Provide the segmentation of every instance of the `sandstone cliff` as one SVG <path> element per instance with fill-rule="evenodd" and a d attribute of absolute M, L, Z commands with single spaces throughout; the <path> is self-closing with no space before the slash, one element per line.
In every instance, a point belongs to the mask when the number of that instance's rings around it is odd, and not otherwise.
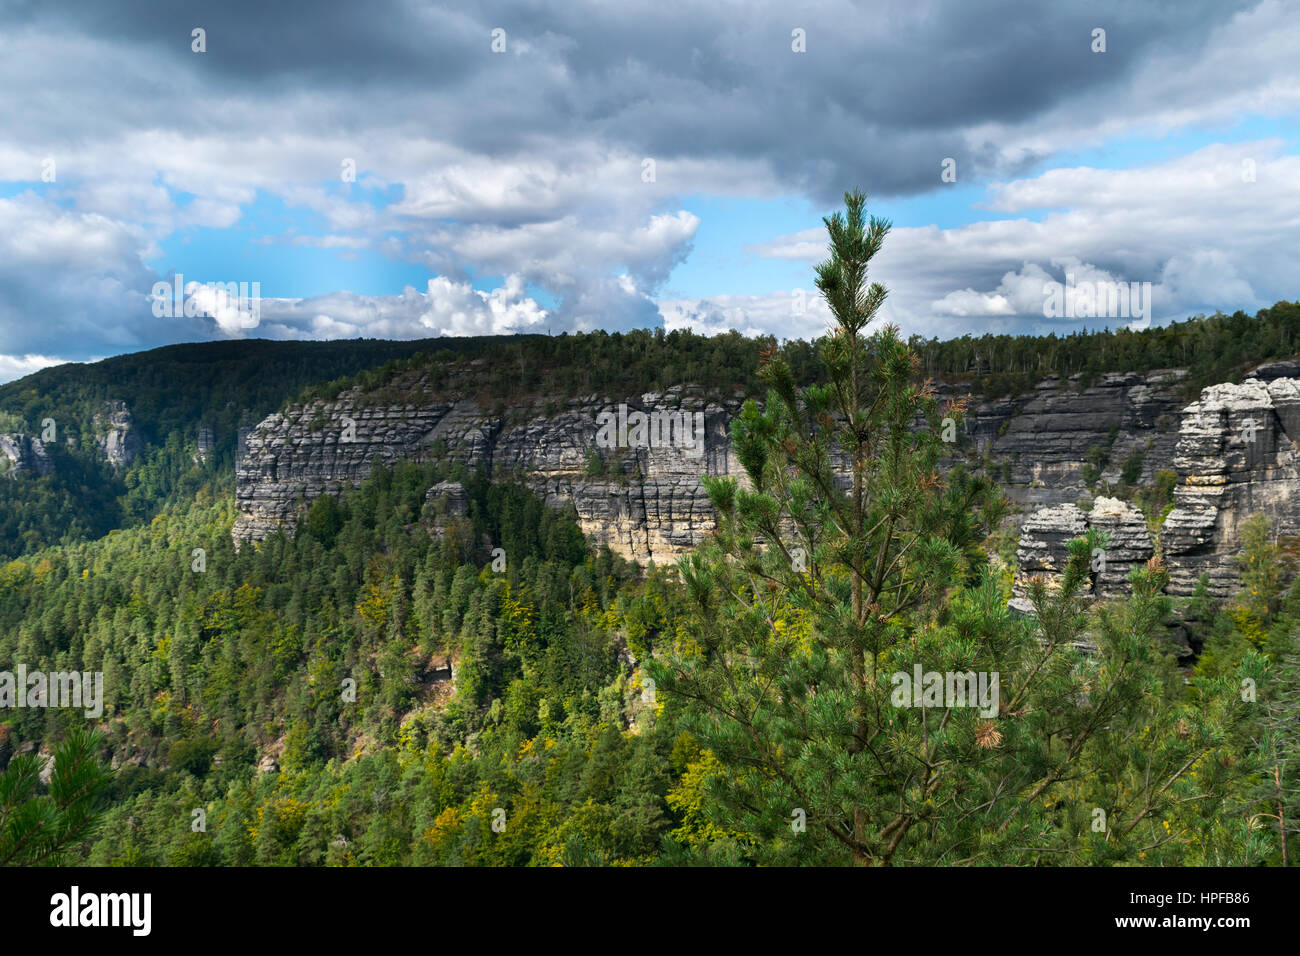
<path fill-rule="evenodd" d="M 39 438 L 20 433 L 0 434 L 0 473 L 14 478 L 27 470 L 39 476 L 48 474 L 52 468 L 48 454 L 43 442 Z"/>
<path fill-rule="evenodd" d="M 545 398 L 500 410 L 485 410 L 466 385 L 433 390 L 424 376 L 416 375 L 402 382 L 403 404 L 373 404 L 355 389 L 328 403 L 321 402 L 269 416 L 251 432 L 238 467 L 236 540 L 258 540 L 292 520 L 300 503 L 361 483 L 375 461 L 387 463 L 406 458 L 454 460 L 501 478 L 518 477 L 553 506 L 573 505 L 584 533 L 617 553 L 642 562 L 667 562 L 697 544 L 713 525 L 713 515 L 698 476 L 738 471 L 729 449 L 728 424 L 742 402 L 738 394 L 716 402 L 688 385 L 642 396 Z M 701 455 L 677 445 L 597 450 L 597 420 L 602 411 L 616 413 L 619 403 L 643 412 L 702 413 L 705 433 Z"/>
<path fill-rule="evenodd" d="M 1204 389 L 1199 400 L 1184 409 L 1173 465 L 1179 476 L 1174 508 L 1161 528 L 1163 546 L 1172 571 L 1171 593 L 1190 594 L 1200 573 L 1208 574 L 1213 592 L 1221 595 L 1232 591 L 1237 575 L 1230 558 L 1237 549 L 1238 526 L 1252 514 L 1263 511 L 1279 535 L 1292 536 L 1300 533 L 1300 409 L 1300 379 L 1284 378 L 1267 381 L 1255 378 L 1238 385 L 1217 385 Z"/>
<path fill-rule="evenodd" d="M 1108 572 L 1098 584 L 1099 594 L 1117 594 L 1132 565 L 1152 555 L 1158 542 L 1171 574 L 1169 594 L 1189 596 L 1204 573 L 1211 593 L 1221 598 L 1235 591 L 1239 577 L 1234 557 L 1239 550 L 1239 525 L 1252 514 L 1264 513 L 1278 536 L 1300 536 L 1300 378 L 1263 378 L 1280 365 L 1288 371 L 1290 363 L 1271 363 L 1240 384 L 1220 384 L 1203 389 L 1199 400 L 1180 410 L 1177 440 L 1165 464 L 1178 475 L 1173 508 L 1156 528 L 1148 529 L 1140 513 L 1121 502 L 1099 497 L 1088 514 L 1071 504 L 1035 510 L 1025 520 L 1017 558 L 1021 575 L 1058 572 L 1065 557 L 1065 542 L 1091 525 L 1110 532 L 1113 540 L 1106 550 Z"/>
<path fill-rule="evenodd" d="M 540 396 L 512 406 L 488 409 L 474 390 L 474 362 L 434 386 L 424 372 L 405 373 L 378 393 L 346 390 L 333 401 L 291 407 L 264 420 L 249 435 L 238 469 L 236 541 L 258 540 L 280 527 L 290 527 L 300 505 L 360 483 L 376 461 L 444 458 L 483 468 L 496 478 L 517 477 L 555 506 L 572 506 L 585 533 L 623 556 L 643 563 L 671 561 L 713 529 L 713 515 L 698 476 L 740 473 L 729 442 L 729 425 L 744 396 L 708 394 L 688 384 L 641 396 Z M 1178 392 L 1183 370 L 1105 375 L 1085 387 L 1078 378 L 1047 377 L 1031 393 L 983 402 L 972 396 L 964 445 L 968 456 L 984 459 L 1022 510 L 1021 566 L 1046 570 L 1060 559 L 1064 542 L 1091 523 L 1112 534 L 1100 590 L 1117 593 L 1133 564 L 1148 559 L 1160 541 L 1173 574 L 1172 593 L 1188 594 L 1203 571 L 1221 595 L 1233 587 L 1237 525 L 1255 510 L 1267 512 L 1285 534 L 1300 533 L 1300 461 L 1292 436 L 1300 437 L 1300 379 L 1275 376 L 1293 371 L 1286 363 L 1273 363 L 1240 385 L 1212 385 L 1191 405 Z M 677 446 L 596 449 L 597 417 L 621 404 L 646 412 L 701 412 L 706 427 L 701 453 Z M 1145 485 L 1162 469 L 1177 472 L 1176 507 L 1152 534 L 1138 510 L 1107 495 L 1125 466 Z M 966 397 L 962 386 L 939 385 L 944 397 Z"/>
<path fill-rule="evenodd" d="M 103 402 L 103 408 L 93 414 L 91 421 L 95 446 L 105 461 L 115 468 L 123 467 L 135 459 L 144 449 L 144 442 L 126 403 L 117 399 Z M 33 435 L 16 432 L 0 435 L 0 474 L 17 477 L 23 474 L 46 475 L 55 470 L 49 452 L 49 443 Z M 59 438 L 69 445 L 74 444 L 74 439 L 59 431 Z"/>
<path fill-rule="evenodd" d="M 114 467 L 126 466 L 143 450 L 144 444 L 126 403 L 121 401 L 107 401 L 103 413 L 97 413 L 93 418 L 93 424 L 97 432 L 96 443 L 105 460 Z"/>

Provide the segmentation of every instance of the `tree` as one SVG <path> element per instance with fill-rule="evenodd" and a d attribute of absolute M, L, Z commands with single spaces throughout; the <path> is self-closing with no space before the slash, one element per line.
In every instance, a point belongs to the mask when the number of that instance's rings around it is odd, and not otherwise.
<path fill-rule="evenodd" d="M 837 322 L 821 348 L 829 383 L 798 389 L 780 357 L 769 352 L 760 375 L 770 385 L 763 411 L 749 400 L 733 426 L 733 442 L 749 487 L 728 476 L 704 479 L 719 517 L 715 539 L 678 564 L 693 611 L 676 646 L 648 666 L 677 722 L 702 748 L 684 822 L 691 842 L 717 832 L 754 862 L 820 864 L 1085 862 L 1129 858 L 1164 843 L 1148 831 L 1176 807 L 1187 815 L 1221 806 L 1230 774 L 1221 773 L 1201 804 L 1184 792 L 1191 768 L 1211 754 L 1233 716 L 1231 677 L 1203 689 L 1198 718 L 1157 635 L 1168 608 L 1160 562 L 1133 574 L 1133 598 L 1090 616 L 1090 557 L 1104 542 L 1096 532 L 1072 542 L 1061 580 L 1032 582 L 1033 615 L 1016 616 L 980 545 L 1006 510 L 994 487 L 960 469 L 940 475 L 945 419 L 960 419 L 961 407 L 941 409 L 928 387 L 915 381 L 919 362 L 892 327 L 862 332 L 886 297 L 883 286 L 867 283 L 868 263 L 881 246 L 889 224 L 864 217 L 864 196 L 846 195 L 847 212 L 827 218 L 831 258 L 817 269 L 817 283 Z"/>
<path fill-rule="evenodd" d="M 1292 653 L 1284 656 L 1276 668 L 1264 697 L 1264 723 L 1258 747 L 1264 762 L 1264 773 L 1249 794 L 1259 811 L 1252 816 L 1252 821 L 1270 820 L 1269 827 L 1277 832 L 1281 864 L 1288 867 L 1291 862 L 1290 837 L 1300 832 L 1300 654 Z"/>
<path fill-rule="evenodd" d="M 332 495 L 322 494 L 313 502 L 304 519 L 304 531 L 321 543 L 323 547 L 330 548 L 346 522 L 347 515 L 344 509 Z"/>
<path fill-rule="evenodd" d="M 60 863 L 70 850 L 92 834 L 99 820 L 98 802 L 112 773 L 95 758 L 104 738 L 98 732 L 75 728 L 53 751 L 54 765 L 46 792 L 40 793 L 42 763 L 36 755 L 15 756 L 0 778 L 0 865 L 28 866 Z"/>
<path fill-rule="evenodd" d="M 1273 538 L 1269 522 L 1265 514 L 1260 513 L 1251 516 L 1241 527 L 1242 552 L 1236 559 L 1242 574 L 1242 589 L 1240 606 L 1262 630 L 1272 624 L 1274 616 L 1279 608 L 1284 587 L 1284 571 L 1280 546 Z"/>
<path fill-rule="evenodd" d="M 705 486 L 720 517 L 717 540 L 679 565 L 698 612 L 695 648 L 667 661 L 658 676 L 663 687 L 699 709 L 687 714 L 687 725 L 728 768 L 729 806 L 745 820 L 744 830 L 764 833 L 779 853 L 778 829 L 801 811 L 818 814 L 820 832 L 859 863 L 888 861 L 914 821 L 906 812 L 887 826 L 876 826 L 871 805 L 882 793 L 882 737 L 891 734 L 884 715 L 890 687 L 879 665 L 900 642 L 906 645 L 932 624 L 948 589 L 975 576 L 985 563 L 977 542 L 1002 509 L 990 484 L 961 473 L 944 482 L 936 470 L 944 451 L 942 411 L 929 388 L 912 383 L 919 362 L 892 327 L 863 334 L 888 294 L 880 283 L 867 284 L 868 268 L 890 228 L 886 221 L 864 218 L 865 195 L 846 194 L 847 213 L 826 218 L 832 257 L 817 268 L 817 284 L 837 322 L 821 347 L 830 382 L 797 391 L 789 366 L 769 350 L 760 377 L 770 386 L 764 412 L 748 400 L 733 427 L 733 441 L 752 490 L 729 477 L 705 478 Z M 841 488 L 831 462 L 846 461 L 852 486 Z M 901 767 L 884 769 L 891 782 Z"/>

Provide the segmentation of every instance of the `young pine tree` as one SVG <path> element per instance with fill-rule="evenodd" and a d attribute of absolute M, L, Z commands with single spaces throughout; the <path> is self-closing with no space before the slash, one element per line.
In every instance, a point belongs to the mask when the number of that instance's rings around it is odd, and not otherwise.
<path fill-rule="evenodd" d="M 700 749 L 669 801 L 691 809 L 677 838 L 717 861 L 818 864 L 1078 862 L 1139 855 L 1172 803 L 1186 809 L 1218 806 L 1229 773 L 1211 799 L 1198 802 L 1186 791 L 1192 768 L 1223 738 L 1220 707 L 1193 721 L 1176 697 L 1182 690 L 1156 640 L 1165 608 L 1159 593 L 1166 579 L 1158 563 L 1134 575 L 1134 597 L 1097 622 L 1087 614 L 1094 537 L 1072 542 L 1068 567 L 1054 588 L 1040 581 L 1032 588 L 1033 616 L 1014 615 L 979 545 L 1006 510 L 994 487 L 959 467 L 941 475 L 940 462 L 961 418 L 961 407 L 941 408 L 929 386 L 917 383 L 918 360 L 891 326 L 866 334 L 887 293 L 867 272 L 890 226 L 864 214 L 865 196 L 846 195 L 847 210 L 827 219 L 831 258 L 817 269 L 817 283 L 836 321 L 820 348 L 828 383 L 796 389 L 792 372 L 773 350 L 760 371 L 769 388 L 763 409 L 749 400 L 733 426 L 733 443 L 747 482 L 728 476 L 704 479 L 719 518 L 715 538 L 678 564 L 693 611 L 674 648 L 648 664 L 673 718 Z M 923 672 L 987 677 L 989 694 L 975 706 L 949 706 L 907 693 L 898 675 L 913 676 L 918 665 Z M 1098 808 L 1110 814 L 1110 826 L 1094 828 Z"/>
<path fill-rule="evenodd" d="M 954 431 L 962 410 L 950 407 L 947 423 L 931 390 L 913 383 L 918 362 L 892 326 L 868 336 L 865 330 L 887 297 L 883 285 L 867 283 L 869 265 L 889 231 L 889 223 L 865 216 L 863 194 L 846 195 L 847 212 L 827 218 L 831 258 L 817 269 L 817 284 L 837 323 L 820 348 L 830 382 L 797 390 L 791 369 L 772 351 L 760 372 L 769 389 L 765 410 L 747 401 L 732 431 L 736 452 L 748 478 L 748 489 L 731 477 L 704 479 L 719 518 L 717 541 L 682 562 L 682 575 L 699 611 L 694 649 L 665 662 L 659 684 L 699 706 L 686 723 L 727 769 L 732 828 L 765 835 L 779 858 L 802 814 L 809 816 L 807 840 L 824 859 L 846 855 L 858 863 L 888 861 L 914 821 L 906 813 L 879 820 L 903 779 L 924 789 L 924 768 L 891 744 L 890 682 L 879 666 L 895 647 L 912 645 L 926 628 L 936 626 L 948 591 L 972 578 L 985 563 L 977 544 L 1002 511 L 992 486 L 958 471 L 945 480 L 938 473 L 945 427 Z"/>

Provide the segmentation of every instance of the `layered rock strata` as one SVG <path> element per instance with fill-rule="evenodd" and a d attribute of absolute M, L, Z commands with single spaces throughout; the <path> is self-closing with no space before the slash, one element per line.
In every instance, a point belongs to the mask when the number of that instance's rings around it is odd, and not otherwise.
<path fill-rule="evenodd" d="M 101 453 L 109 464 L 115 467 L 121 467 L 130 463 L 143 449 L 144 442 L 124 401 L 107 401 L 103 412 L 95 415 L 92 421 L 98 432 L 97 444 Z"/>
<path fill-rule="evenodd" d="M 1233 557 L 1239 549 L 1239 529 L 1243 522 L 1256 513 L 1265 513 L 1278 536 L 1300 535 L 1300 408 L 1300 379 L 1284 378 L 1267 380 L 1252 378 L 1239 385 L 1214 385 L 1203 390 L 1199 400 L 1185 408 L 1173 463 L 1180 479 L 1174 494 L 1175 506 L 1163 523 L 1161 539 L 1172 576 L 1170 592 L 1190 595 L 1201 573 L 1208 575 L 1211 592 L 1224 597 L 1234 589 L 1239 578 Z"/>
<path fill-rule="evenodd" d="M 333 402 L 312 404 L 267 417 L 249 436 L 238 468 L 236 541 L 257 540 L 291 523 L 301 506 L 322 494 L 336 494 L 363 481 L 376 461 L 386 464 L 402 459 L 457 461 L 501 479 L 517 478 L 555 507 L 573 507 L 582 530 L 596 543 L 641 563 L 670 561 L 699 542 L 715 523 L 700 475 L 735 473 L 727 427 L 740 404 L 738 396 L 724 404 L 706 400 L 699 390 L 686 387 L 615 400 L 590 395 L 565 401 L 538 399 L 535 405 L 488 411 L 470 397 L 427 392 L 425 381 L 411 383 L 412 394 L 426 393 L 427 402 L 368 407 L 356 392 L 345 393 Z M 667 443 L 628 443 L 626 447 L 601 448 L 596 440 L 601 413 L 618 416 L 619 404 L 651 416 L 703 416 L 703 434 L 688 446 L 670 428 Z"/>
<path fill-rule="evenodd" d="M 1035 511 L 1025 518 L 1017 554 L 1018 573 L 1015 588 L 1017 599 L 1023 601 L 1029 578 L 1042 575 L 1053 581 L 1063 573 L 1069 558 L 1068 543 L 1094 529 L 1106 537 L 1097 540 L 1106 542 L 1089 555 L 1090 591 L 1097 597 L 1115 597 L 1127 593 L 1129 576 L 1134 568 L 1144 565 L 1154 554 L 1153 542 L 1145 517 L 1135 508 L 1121 500 L 1102 496 L 1096 499 L 1088 512 L 1073 504 L 1057 505 Z"/>
<path fill-rule="evenodd" d="M 1029 393 L 984 401 L 957 386 L 939 384 L 940 397 L 967 400 L 969 410 L 961 455 L 984 461 L 1024 514 L 1023 567 L 1032 571 L 1084 525 L 1109 530 L 1112 540 L 1100 586 L 1103 594 L 1122 589 L 1130 566 L 1148 558 L 1159 542 L 1172 573 L 1171 592 L 1188 595 L 1203 572 L 1218 595 L 1234 588 L 1238 525 L 1254 512 L 1266 512 L 1281 534 L 1300 534 L 1300 474 L 1293 436 L 1300 437 L 1300 379 L 1286 377 L 1287 363 L 1271 363 L 1241 385 L 1212 385 L 1190 406 L 1178 393 L 1184 370 L 1108 374 L 1085 386 L 1079 377 L 1048 376 Z M 729 441 L 729 428 L 744 396 L 712 394 L 688 385 L 638 396 L 541 396 L 515 406 L 485 408 L 463 378 L 434 388 L 425 373 L 412 372 L 373 395 L 350 389 L 334 400 L 293 407 L 267 417 L 248 435 L 238 468 L 236 542 L 256 540 L 292 523 L 300 508 L 322 494 L 336 494 L 363 481 L 374 465 L 406 459 L 459 461 L 499 479 L 518 478 L 555 507 L 572 507 L 585 534 L 631 560 L 664 563 L 697 545 L 714 526 L 714 516 L 699 477 L 741 473 Z M 629 441 L 609 449 L 597 441 L 602 413 L 617 414 L 620 406 L 650 415 L 704 417 L 701 443 Z M 1176 472 L 1175 506 L 1153 536 L 1137 509 L 1111 498 L 1126 465 L 1138 484 L 1152 484 L 1161 470 Z"/>

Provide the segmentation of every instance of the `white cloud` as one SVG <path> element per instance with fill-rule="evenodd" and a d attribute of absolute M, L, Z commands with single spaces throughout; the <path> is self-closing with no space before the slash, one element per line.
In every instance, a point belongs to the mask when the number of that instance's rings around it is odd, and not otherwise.
<path fill-rule="evenodd" d="M 399 339 L 445 336 L 491 335 L 535 331 L 544 324 L 548 313 L 526 294 L 524 278 L 511 274 L 502 286 L 488 292 L 474 289 L 471 284 L 452 281 L 442 276 L 430 279 L 425 293 L 408 286 L 399 295 L 365 296 L 345 292 L 300 299 L 264 298 L 261 302 L 261 319 L 258 335 L 286 339 L 373 337 Z M 240 334 L 233 327 L 228 334 Z"/>
<path fill-rule="evenodd" d="M 49 356 L 32 354 L 22 355 L 10 355 L 0 354 L 0 384 L 6 383 L 25 376 L 44 368 L 56 365 L 64 364 L 66 360 Z M 97 361 L 96 358 L 88 361 Z"/>
<path fill-rule="evenodd" d="M 660 283 L 682 255 L 701 221 L 686 210 L 675 213 L 656 215 L 641 223 L 620 220 L 617 226 L 587 225 L 574 216 L 510 228 L 481 225 L 462 230 L 446 229 L 437 234 L 438 245 L 454 250 L 458 256 L 492 272 L 513 266 L 536 281 L 545 280 L 567 286 L 583 273 L 601 273 L 624 267 L 644 284 Z"/>
<path fill-rule="evenodd" d="M 83 347 L 103 352 L 109 345 L 120 351 L 138 346 L 157 330 L 144 310 L 144 293 L 153 277 L 142 261 L 151 244 L 139 231 L 99 214 L 68 210 L 30 192 L 0 201 L 0 352 L 11 354 L 47 354 L 52 351 Z"/>
<path fill-rule="evenodd" d="M 510 58 L 488 55 L 478 13 L 396 3 L 389 17 L 290 19 L 270 5 L 214 11 L 229 38 L 247 21 L 285 27 L 270 58 L 254 39 L 195 58 L 165 12 L 125 10 L 105 32 L 92 17 L 32 10 L 0 27 L 0 181 L 34 182 L 47 155 L 59 163 L 49 197 L 0 200 L 0 348 L 15 354 L 57 352 L 65 340 L 101 350 L 246 331 L 214 302 L 206 322 L 149 320 L 144 295 L 155 277 L 144 266 L 179 229 L 235 229 L 259 195 L 320 216 L 325 236 L 290 230 L 269 240 L 351 253 L 363 248 L 446 275 L 447 286 L 378 298 L 333 291 L 263 315 L 262 335 L 429 334 L 429 328 L 537 328 L 542 310 L 509 290 L 491 304 L 459 280 L 471 275 L 514 275 L 556 297 L 550 326 L 617 328 L 667 321 L 815 335 L 814 312 L 791 320 L 786 292 L 652 303 L 673 268 L 689 254 L 700 225 L 679 197 L 820 195 L 852 175 L 900 192 L 926 188 L 947 150 L 962 148 L 977 160 L 961 169 L 1012 177 L 1025 161 L 1127 136 L 1300 110 L 1300 22 L 1293 3 L 1265 0 L 1234 17 L 1201 3 L 1168 22 L 1168 43 L 1151 28 L 1164 17 L 1121 4 L 1110 11 L 1112 52 L 1082 63 L 1054 57 L 1081 15 L 1065 4 L 1027 34 L 1013 4 L 998 19 L 958 4 L 893 0 L 874 12 L 874 30 L 843 28 L 862 19 L 849 3 L 835 1 L 808 9 L 808 56 L 792 56 L 786 29 L 771 33 L 772 13 L 703 8 L 683 18 L 665 17 L 659 4 L 571 5 L 540 17 L 531 7 L 510 11 Z M 1111 276 L 1156 282 L 1166 318 L 1187 309 L 1247 307 L 1294 295 L 1298 161 L 1274 142 L 1210 149 L 1146 170 L 1060 169 L 995 185 L 988 206 L 1025 217 L 952 229 L 898 228 L 887 243 L 876 272 L 893 290 L 885 315 L 929 335 L 1014 327 L 1028 316 L 1033 282 L 1069 260 Z M 826 251 L 819 228 L 764 244 L 763 254 L 815 263 Z M 372 206 L 370 189 L 391 187 L 400 199 L 387 208 Z M 358 182 L 341 182 L 341 163 L 355 159 Z M 1245 159 L 1257 161 L 1257 182 L 1240 182 Z M 866 63 L 873 82 L 843 84 Z M 936 77 L 933 61 L 963 46 Z"/>
<path fill-rule="evenodd" d="M 1296 295 L 1294 276 L 1300 273 L 1300 245 L 1295 241 L 1300 205 L 1300 156 L 1283 154 L 1280 141 L 1262 141 L 1228 146 L 1215 144 L 1164 163 L 1128 170 L 1083 168 L 1050 170 L 1041 176 L 992 185 L 988 206 L 1006 213 L 1050 209 L 1040 220 L 1025 218 L 979 222 L 956 228 L 894 228 L 873 265 L 872 276 L 891 290 L 881 316 L 911 332 L 944 337 L 966 333 L 1061 330 L 1043 317 L 1044 283 L 1074 274 L 1076 281 L 1152 282 L 1156 323 L 1200 312 L 1259 308 Z M 814 263 L 826 257 L 824 229 L 812 229 L 757 245 L 748 250 L 762 256 Z M 759 307 L 754 322 L 774 332 L 785 319 Z M 1242 180 L 1246 159 L 1253 163 L 1254 182 Z"/>
<path fill-rule="evenodd" d="M 260 321 L 261 309 L 260 283 L 208 283 L 188 282 L 185 288 L 185 295 L 193 301 L 193 309 L 199 315 L 211 318 L 225 336 L 238 337 L 245 330 L 257 327 Z"/>
<path fill-rule="evenodd" d="M 657 300 L 667 330 L 683 328 L 709 335 L 735 330 L 749 336 L 772 334 L 780 339 L 795 338 L 810 340 L 824 334 L 832 323 L 831 314 L 823 298 L 815 291 L 800 289 L 774 292 L 766 295 L 723 295 L 693 299 Z"/>

